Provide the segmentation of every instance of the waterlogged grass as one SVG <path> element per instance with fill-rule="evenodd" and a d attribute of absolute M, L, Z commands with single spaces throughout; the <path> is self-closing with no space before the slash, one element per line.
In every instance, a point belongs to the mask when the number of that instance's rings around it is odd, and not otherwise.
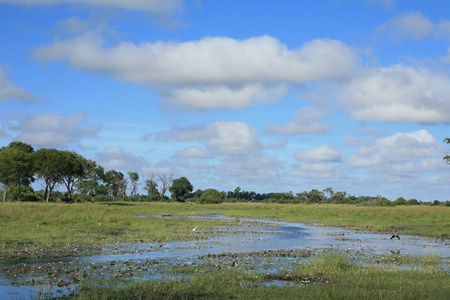
<path fill-rule="evenodd" d="M 191 272 L 184 271 L 190 275 L 179 279 L 168 277 L 155 281 L 138 281 L 121 285 L 111 278 L 98 281 L 94 280 L 81 284 L 80 293 L 62 297 L 66 299 L 217 299 L 446 299 L 450 293 L 450 286 L 446 283 L 449 275 L 431 268 L 410 271 L 406 272 L 395 269 L 389 269 L 373 267 L 352 266 L 350 257 L 344 254 L 326 253 L 308 261 L 300 260 L 289 269 L 277 274 L 242 270 L 225 267 L 211 268 L 211 264 L 202 266 L 190 267 Z"/>
<path fill-rule="evenodd" d="M 230 221 L 207 219 L 135 217 L 140 215 L 171 214 L 218 214 L 234 217 L 273 218 L 286 221 L 314 223 L 324 225 L 349 227 L 359 230 L 367 230 L 429 236 L 440 238 L 447 238 L 450 231 L 450 207 L 432 206 L 363 207 L 346 205 L 304 205 L 245 203 L 228 203 L 217 205 L 201 205 L 190 203 L 157 203 L 105 203 L 67 204 L 45 203 L 0 203 L 0 225 L 3 230 L 0 233 L 0 251 L 8 251 L 22 245 L 38 245 L 42 244 L 63 245 L 69 243 L 93 243 L 142 241 L 161 241 L 194 238 L 190 231 L 196 226 L 207 227 Z"/>

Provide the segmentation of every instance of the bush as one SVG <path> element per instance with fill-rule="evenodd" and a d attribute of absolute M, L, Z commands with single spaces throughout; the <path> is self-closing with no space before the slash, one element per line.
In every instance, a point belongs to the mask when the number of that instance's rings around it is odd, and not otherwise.
<path fill-rule="evenodd" d="M 84 194 L 75 194 L 73 197 L 73 201 L 79 203 L 81 203 L 92 202 L 93 198 L 92 196 Z"/>
<path fill-rule="evenodd" d="M 112 201 L 112 200 L 109 196 L 101 194 L 102 195 L 97 195 L 92 198 L 92 201 L 95 202 L 105 202 Z"/>

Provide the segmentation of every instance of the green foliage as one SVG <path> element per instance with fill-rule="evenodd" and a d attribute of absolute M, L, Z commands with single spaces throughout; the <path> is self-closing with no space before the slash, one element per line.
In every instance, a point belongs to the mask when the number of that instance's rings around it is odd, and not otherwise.
<path fill-rule="evenodd" d="M 208 204 L 215 204 L 219 203 L 224 202 L 224 196 L 223 194 L 221 195 L 218 190 L 214 189 L 207 189 L 203 191 L 201 196 L 198 200 L 199 203 Z"/>
<path fill-rule="evenodd" d="M 420 205 L 419 201 L 415 199 L 411 199 L 407 201 L 407 205 Z"/>
<path fill-rule="evenodd" d="M 100 194 L 99 195 L 95 195 L 92 199 L 93 202 L 107 202 L 113 200 L 108 195 Z"/>
<path fill-rule="evenodd" d="M 3 201 L 6 201 L 7 197 L 7 190 L 13 186 L 28 185 L 33 181 L 33 173 L 32 154 L 18 149 L 13 147 L 4 147 L 0 149 L 0 183 L 2 183 L 4 187 Z"/>
<path fill-rule="evenodd" d="M 93 197 L 89 195 L 85 194 L 75 194 L 73 197 L 73 201 L 77 203 L 82 203 L 91 202 L 93 201 Z"/>
<path fill-rule="evenodd" d="M 172 184 L 169 188 L 169 190 L 172 195 L 175 199 L 177 201 L 184 201 L 184 196 L 193 191 L 193 186 L 186 177 L 182 177 L 174 180 L 173 179 Z"/>
<path fill-rule="evenodd" d="M 407 205 L 407 201 L 402 197 L 397 198 L 394 202 L 393 200 L 392 204 L 395 206 L 400 205 Z"/>

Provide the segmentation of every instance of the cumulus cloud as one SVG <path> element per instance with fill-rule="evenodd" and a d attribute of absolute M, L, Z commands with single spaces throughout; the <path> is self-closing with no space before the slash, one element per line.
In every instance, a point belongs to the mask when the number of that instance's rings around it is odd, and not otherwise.
<path fill-rule="evenodd" d="M 223 155 L 236 155 L 243 154 L 249 151 L 256 150 L 261 147 L 258 137 L 253 128 L 246 123 L 242 122 L 232 122 L 218 121 L 214 123 L 206 126 L 196 127 L 174 128 L 168 133 L 163 133 L 159 136 L 166 139 L 170 139 L 182 142 L 191 141 L 195 140 L 205 145 L 212 153 Z"/>
<path fill-rule="evenodd" d="M 86 116 L 82 113 L 76 113 L 70 116 L 66 116 L 54 113 L 46 113 L 29 116 L 20 116 L 16 118 L 16 124 L 10 128 L 14 132 L 20 132 L 15 139 L 22 141 L 38 146 L 52 146 L 70 144 L 76 142 L 85 137 L 91 136 L 95 136 L 100 129 L 100 126 L 82 127 L 81 126 Z"/>
<path fill-rule="evenodd" d="M 318 147 L 312 148 L 302 152 L 298 152 L 294 153 L 294 158 L 298 160 L 306 161 L 329 162 L 338 162 L 342 161 L 340 151 L 334 147 L 327 145 Z"/>
<path fill-rule="evenodd" d="M 202 149 L 198 147 L 189 147 L 182 150 L 178 151 L 175 152 L 174 157 L 177 158 L 195 158 L 199 159 L 210 158 L 211 156 L 211 154 L 203 149 Z"/>
<path fill-rule="evenodd" d="M 433 168 L 437 168 L 436 163 L 436 157 L 444 157 L 445 150 L 441 144 L 426 130 L 420 130 L 409 133 L 397 133 L 387 137 L 374 140 L 370 142 L 365 141 L 361 143 L 356 154 L 349 159 L 348 163 L 349 167 L 367 168 L 380 173 L 394 181 L 404 178 L 415 176 L 418 170 L 425 171 L 432 171 Z"/>
<path fill-rule="evenodd" d="M 425 69 L 418 69 L 401 65 L 395 65 L 390 67 L 371 69 L 365 74 L 352 80 L 343 86 L 338 97 L 339 103 L 349 110 L 353 118 L 362 121 L 382 121 L 406 123 L 414 122 L 427 124 L 450 123 L 450 102 L 448 98 L 450 91 L 450 78 L 445 75 Z"/>
<path fill-rule="evenodd" d="M 31 102 L 36 100 L 36 97 L 22 88 L 17 86 L 6 78 L 4 71 L 0 66 L 0 102 L 7 102 L 15 100 L 20 100 L 24 101 Z"/>
<path fill-rule="evenodd" d="M 435 25 L 425 16 L 420 13 L 416 12 L 410 12 L 392 18 L 377 28 L 377 32 L 386 34 L 390 36 L 392 41 L 396 42 L 405 39 L 421 40 L 429 36 L 430 33 L 435 29 Z"/>
<path fill-rule="evenodd" d="M 272 97 L 279 97 L 292 85 L 306 82 L 342 80 L 351 77 L 359 61 L 358 57 L 350 47 L 337 40 L 323 39 L 313 40 L 296 49 L 290 49 L 275 38 L 268 36 L 253 37 L 245 40 L 237 40 L 225 37 L 204 38 L 196 41 L 178 42 L 146 42 L 139 44 L 124 41 L 113 47 L 105 47 L 103 39 L 95 33 L 88 33 L 68 41 L 56 41 L 52 44 L 35 49 L 34 57 L 42 62 L 67 60 L 69 64 L 79 69 L 115 77 L 128 82 L 159 88 L 162 92 L 163 100 L 169 103 L 195 109 L 240 108 L 247 107 L 255 100 L 264 101 Z"/>
<path fill-rule="evenodd" d="M 113 169 L 131 171 L 129 170 L 139 171 L 146 167 L 148 167 L 151 165 L 145 159 L 136 156 L 117 147 L 113 147 L 111 148 L 105 148 L 102 153 L 97 153 L 94 158 L 95 161 L 106 169 Z"/>
<path fill-rule="evenodd" d="M 313 178 L 342 178 L 347 177 L 341 166 L 333 164 L 322 163 L 318 162 L 306 162 L 308 163 L 303 163 L 299 165 L 293 166 L 290 171 L 285 174 L 290 177 Z"/>
<path fill-rule="evenodd" d="M 285 126 L 274 124 L 269 124 L 265 130 L 266 134 L 281 135 L 313 134 L 323 134 L 329 132 L 329 126 L 330 125 L 318 122 L 327 114 L 328 110 L 320 107 L 309 106 L 307 107 L 303 107 L 295 114 L 291 118 L 290 122 Z"/>
<path fill-rule="evenodd" d="M 251 154 L 253 155 L 237 156 L 232 156 L 227 158 L 217 167 L 217 171 L 221 174 L 223 174 L 229 178 L 232 178 L 238 182 L 245 182 L 260 183 L 272 185 L 275 185 L 279 175 L 278 170 L 283 167 L 280 163 L 274 160 L 269 156 L 262 154 Z"/>
<path fill-rule="evenodd" d="M 188 109 L 202 110 L 221 109 L 237 109 L 249 107 L 255 101 L 263 101 L 271 99 L 276 99 L 282 96 L 287 89 L 285 85 L 278 85 L 275 87 L 269 87 L 258 84 L 253 85 L 249 85 L 236 88 L 225 86 L 218 86 L 196 87 L 176 89 L 167 93 L 162 95 L 165 102 L 169 104 L 184 107 Z"/>
<path fill-rule="evenodd" d="M 80 4 L 103 7 L 112 7 L 122 9 L 135 10 L 139 10 L 159 15 L 170 15 L 177 9 L 181 8 L 183 2 L 180 0 L 166 0 L 162 1 L 158 0 L 125 0 L 127 1 L 119 0 L 0 0 L 0 3 L 8 3 L 16 5 L 31 6 L 65 4 Z"/>

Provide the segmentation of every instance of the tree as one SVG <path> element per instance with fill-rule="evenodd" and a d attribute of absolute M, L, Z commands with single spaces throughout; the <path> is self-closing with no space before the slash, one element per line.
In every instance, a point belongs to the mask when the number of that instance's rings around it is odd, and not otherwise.
<path fill-rule="evenodd" d="M 32 157 L 30 153 L 20 150 L 15 147 L 2 147 L 0 150 L 0 182 L 4 185 L 3 201 L 6 201 L 7 197 L 7 190 L 13 186 L 25 185 L 28 186 L 33 179 L 33 172 Z"/>
<path fill-rule="evenodd" d="M 43 148 L 38 150 L 33 154 L 34 158 L 34 165 L 35 171 L 39 179 L 43 179 L 46 185 L 44 194 L 44 198 L 45 202 L 49 202 L 52 192 L 56 184 L 62 181 L 61 175 L 63 174 L 64 158 L 65 157 L 63 152 L 55 149 L 45 149 Z"/>
<path fill-rule="evenodd" d="M 219 203 L 223 202 L 224 200 L 225 195 L 221 194 L 218 190 L 214 189 L 207 189 L 203 191 L 201 196 L 199 200 L 200 203 L 208 204 L 212 204 Z"/>
<path fill-rule="evenodd" d="M 111 170 L 105 173 L 105 179 L 104 179 L 106 183 L 108 191 L 113 199 L 117 199 L 119 197 L 123 197 L 126 195 L 125 193 L 127 186 L 127 182 L 125 177 L 123 173 L 115 171 L 116 170 Z"/>
<path fill-rule="evenodd" d="M 158 175 L 159 181 L 161 182 L 160 189 L 160 193 L 163 198 L 164 196 L 167 191 L 169 187 L 172 182 L 173 174 L 161 174 L 163 175 Z"/>
<path fill-rule="evenodd" d="M 145 189 L 148 193 L 148 197 L 151 198 L 159 193 L 157 187 L 158 189 L 158 185 L 155 179 L 155 175 L 153 174 L 152 174 L 148 177 L 150 178 L 145 179 L 145 184 L 144 191 Z"/>
<path fill-rule="evenodd" d="M 14 148 L 23 151 L 27 153 L 33 153 L 34 151 L 33 147 L 30 145 L 29 144 L 17 141 L 13 141 L 15 142 L 11 142 L 8 146 L 10 148 Z"/>
<path fill-rule="evenodd" d="M 193 187 L 192 185 L 186 177 L 181 177 L 181 178 L 173 180 L 172 184 L 169 188 L 169 190 L 177 202 L 178 201 L 183 201 L 186 194 L 193 191 Z"/>
<path fill-rule="evenodd" d="M 60 178 L 62 183 L 66 186 L 67 190 L 67 197 L 70 201 L 72 198 L 74 186 L 78 181 L 80 181 L 84 174 L 84 170 L 82 162 L 82 157 L 74 152 L 66 151 L 62 151 L 62 157 L 60 173 Z"/>
<path fill-rule="evenodd" d="M 134 197 L 135 196 L 139 185 L 140 185 L 139 181 L 139 177 L 138 173 L 134 172 L 130 172 L 126 173 L 128 174 L 130 181 L 130 193 L 131 191 L 130 197 Z"/>

